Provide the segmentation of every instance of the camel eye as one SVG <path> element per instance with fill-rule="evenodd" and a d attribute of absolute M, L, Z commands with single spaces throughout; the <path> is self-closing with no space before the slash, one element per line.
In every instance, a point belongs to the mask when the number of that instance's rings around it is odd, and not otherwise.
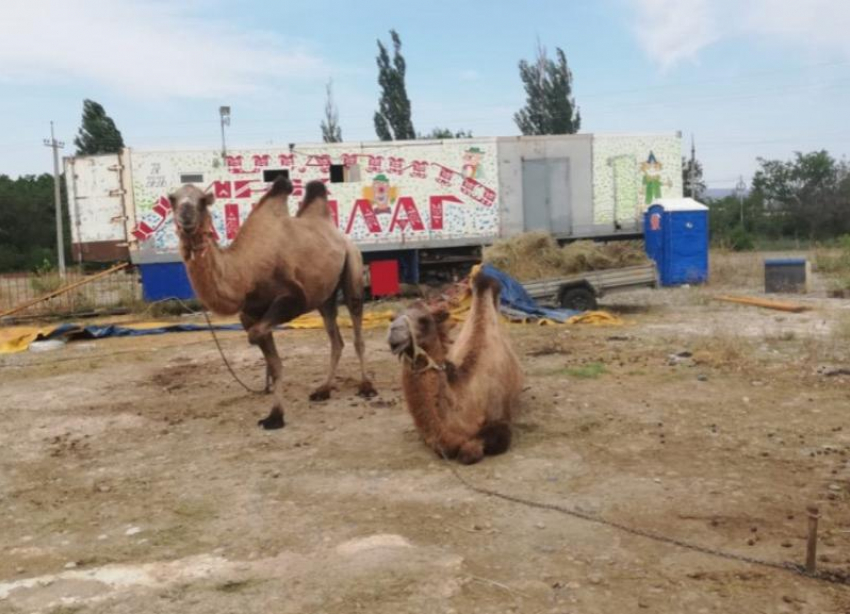
<path fill-rule="evenodd" d="M 430 320 L 427 316 L 420 316 L 418 320 L 419 325 L 424 328 L 427 328 L 429 324 Z"/>

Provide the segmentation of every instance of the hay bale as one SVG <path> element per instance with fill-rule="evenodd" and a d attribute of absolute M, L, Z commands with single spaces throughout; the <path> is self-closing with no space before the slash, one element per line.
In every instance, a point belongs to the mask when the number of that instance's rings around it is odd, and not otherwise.
<path fill-rule="evenodd" d="M 643 264 L 648 261 L 641 241 L 619 241 L 607 243 L 595 243 L 591 241 L 578 241 L 568 244 L 562 248 L 551 235 L 541 232 L 529 232 L 498 241 L 484 250 L 484 261 L 505 272 L 520 281 L 528 281 L 572 275 L 588 271 L 601 270 Z"/>

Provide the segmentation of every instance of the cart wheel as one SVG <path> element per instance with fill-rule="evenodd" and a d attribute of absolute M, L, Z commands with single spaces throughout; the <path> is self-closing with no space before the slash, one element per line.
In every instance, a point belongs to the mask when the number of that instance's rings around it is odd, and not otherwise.
<path fill-rule="evenodd" d="M 586 311 L 595 309 L 597 306 L 596 298 L 593 292 L 587 288 L 583 287 L 565 289 L 561 295 L 561 305 L 563 308 L 570 309 L 577 311 Z"/>

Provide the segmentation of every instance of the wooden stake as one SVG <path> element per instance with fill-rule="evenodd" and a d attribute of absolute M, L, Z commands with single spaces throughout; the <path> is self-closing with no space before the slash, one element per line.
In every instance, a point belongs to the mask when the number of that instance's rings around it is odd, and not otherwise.
<path fill-rule="evenodd" d="M 807 544 L 806 571 L 813 574 L 816 570 L 817 533 L 819 514 L 819 509 L 815 506 L 807 506 L 808 518 L 808 537 Z"/>
<path fill-rule="evenodd" d="M 751 297 L 717 296 L 713 300 L 736 303 L 746 305 L 753 306 L 793 313 L 801 313 L 812 309 L 808 306 L 791 303 Z"/>

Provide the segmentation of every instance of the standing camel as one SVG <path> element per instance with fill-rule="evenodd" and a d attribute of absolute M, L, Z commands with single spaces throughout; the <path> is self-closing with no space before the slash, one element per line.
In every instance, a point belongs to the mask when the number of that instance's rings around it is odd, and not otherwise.
<path fill-rule="evenodd" d="M 406 404 L 425 443 L 439 454 L 455 458 L 465 464 L 477 463 L 486 454 L 500 454 L 510 447 L 512 416 L 523 386 L 523 375 L 519 362 L 501 325 L 498 309 L 500 288 L 499 281 L 479 272 L 473 279 L 473 296 L 471 310 L 454 343 L 449 343 L 449 314 L 443 307 L 431 308 L 418 300 L 391 323 L 388 340 L 391 351 L 402 359 L 402 382 Z"/>
<path fill-rule="evenodd" d="M 366 374 L 362 333 L 363 298 L 362 258 L 358 248 L 338 230 L 328 209 L 326 187 L 319 181 L 307 183 L 303 205 L 296 216 L 289 215 L 288 201 L 293 185 L 287 178 L 278 178 L 250 214 L 231 245 L 222 249 L 213 239 L 210 209 L 215 197 L 191 185 L 185 185 L 169 196 L 180 243 L 181 253 L 193 288 L 200 301 L 213 312 L 224 315 L 238 314 L 251 344 L 259 346 L 265 359 L 274 400 L 271 413 L 258 424 L 267 430 L 284 427 L 282 365 L 272 334 L 274 327 L 316 309 L 320 310 L 331 345 L 330 369 L 326 381 L 309 395 L 311 400 L 328 399 L 344 343 L 337 324 L 337 295 L 341 289 L 353 323 L 356 350 L 360 362 L 361 380 L 358 394 L 368 397 L 377 394 Z"/>

